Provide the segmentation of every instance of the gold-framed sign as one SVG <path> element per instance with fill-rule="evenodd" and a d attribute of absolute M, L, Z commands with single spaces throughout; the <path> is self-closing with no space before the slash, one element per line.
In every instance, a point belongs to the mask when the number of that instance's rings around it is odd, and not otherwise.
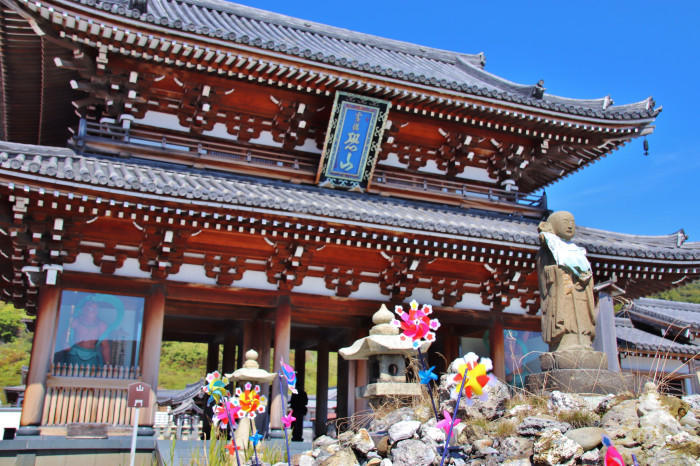
<path fill-rule="evenodd" d="M 338 91 L 336 94 L 326 135 L 323 152 L 316 181 L 321 185 L 360 191 L 366 189 L 374 169 L 391 102 Z"/>

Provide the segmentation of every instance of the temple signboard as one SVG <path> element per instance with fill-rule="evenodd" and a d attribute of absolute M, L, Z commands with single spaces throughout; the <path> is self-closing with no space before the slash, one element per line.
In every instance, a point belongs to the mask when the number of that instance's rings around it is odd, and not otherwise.
<path fill-rule="evenodd" d="M 374 166 L 391 102 L 342 92 L 337 92 L 334 103 L 324 145 L 324 150 L 316 181 L 323 185 L 354 190 L 363 190 L 367 188 Z"/>

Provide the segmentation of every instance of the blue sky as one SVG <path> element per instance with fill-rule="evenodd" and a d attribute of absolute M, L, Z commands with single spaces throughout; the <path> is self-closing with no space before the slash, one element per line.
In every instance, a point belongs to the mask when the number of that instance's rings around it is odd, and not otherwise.
<path fill-rule="evenodd" d="M 683 227 L 690 241 L 700 241 L 700 207 L 697 201 L 700 190 L 700 142 L 697 138 L 700 102 L 700 1 L 667 2 L 639 1 L 612 2 L 520 1 L 471 2 L 465 1 L 434 1 L 354 0 L 350 2 L 257 0 L 248 5 L 301 18 L 367 33 L 465 53 L 486 53 L 486 70 L 516 82 L 533 84 L 542 78 L 549 93 L 576 98 L 596 98 L 610 95 L 617 104 L 640 101 L 651 95 L 664 110 L 657 120 L 655 133 L 648 137 L 650 154 L 644 157 L 641 138 L 547 189 L 550 208 L 570 210 L 580 225 L 626 233 L 650 235 L 669 234 Z"/>

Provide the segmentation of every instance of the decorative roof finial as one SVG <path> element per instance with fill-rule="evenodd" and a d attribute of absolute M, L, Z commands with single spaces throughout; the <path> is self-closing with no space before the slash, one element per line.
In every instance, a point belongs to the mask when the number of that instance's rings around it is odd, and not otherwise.
<path fill-rule="evenodd" d="M 532 97 L 533 97 L 537 99 L 542 99 L 545 91 L 546 89 L 544 86 L 544 80 L 540 79 L 534 87 L 533 85 L 532 92 Z"/>

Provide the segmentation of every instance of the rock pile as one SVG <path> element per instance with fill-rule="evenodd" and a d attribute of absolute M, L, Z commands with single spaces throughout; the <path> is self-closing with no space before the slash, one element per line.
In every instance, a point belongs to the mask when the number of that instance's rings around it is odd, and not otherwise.
<path fill-rule="evenodd" d="M 630 395 L 577 395 L 558 392 L 540 396 L 513 395 L 510 387 L 498 382 L 487 387 L 489 397 L 487 401 L 476 400 L 471 406 L 461 403 L 457 416 L 463 421 L 455 427 L 448 465 L 602 465 L 606 449 L 601 442 L 602 434 L 608 435 L 628 464 L 632 464 L 633 453 L 641 465 L 700 465 L 700 395 L 695 395 L 682 399 L 660 395 L 653 384 L 647 384 L 639 397 Z M 446 433 L 438 427 L 427 404 L 411 408 L 405 407 L 374 415 L 373 421 L 365 428 L 344 432 L 335 439 L 323 436 L 314 441 L 312 450 L 294 458 L 293 463 L 302 466 L 424 466 L 439 465 Z M 455 402 L 449 399 L 449 388 L 444 378 L 438 390 L 441 409 L 453 410 Z"/>

